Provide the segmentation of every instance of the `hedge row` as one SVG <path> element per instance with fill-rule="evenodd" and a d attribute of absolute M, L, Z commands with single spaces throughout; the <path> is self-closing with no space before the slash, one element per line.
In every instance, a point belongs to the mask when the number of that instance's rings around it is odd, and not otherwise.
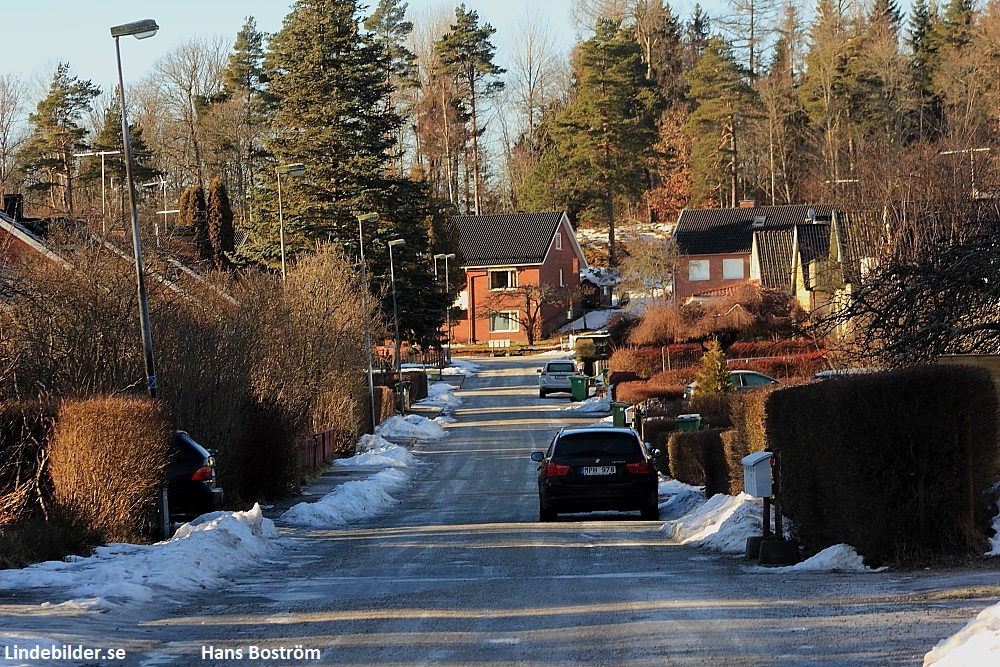
<path fill-rule="evenodd" d="M 912 561 L 930 554 L 984 552 L 988 521 L 994 509 L 977 506 L 977 501 L 1000 476 L 997 446 L 997 391 L 989 374 L 985 370 L 960 366 L 926 366 L 892 372 L 846 377 L 782 389 L 768 394 L 761 414 L 767 441 L 778 454 L 783 509 L 797 527 L 797 536 L 808 549 L 844 542 L 856 547 L 871 563 Z M 758 448 L 760 431 L 752 424 L 744 428 L 747 448 Z"/>
<path fill-rule="evenodd" d="M 666 453 L 670 476 L 679 481 L 696 486 L 704 486 L 706 498 L 719 493 L 726 493 L 728 489 L 728 473 L 723 451 L 722 428 L 694 431 L 675 431 L 669 434 Z"/>

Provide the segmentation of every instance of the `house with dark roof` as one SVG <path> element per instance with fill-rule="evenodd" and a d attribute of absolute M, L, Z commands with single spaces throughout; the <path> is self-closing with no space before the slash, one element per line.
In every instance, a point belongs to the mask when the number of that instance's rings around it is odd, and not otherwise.
<path fill-rule="evenodd" d="M 833 212 L 831 205 L 745 206 L 732 209 L 682 210 L 673 236 L 681 256 L 674 280 L 674 297 L 681 300 L 712 298 L 750 280 L 757 280 L 765 286 L 796 292 L 796 284 L 792 278 L 801 267 L 796 258 L 796 248 L 815 248 L 813 232 L 796 233 L 798 226 L 817 225 L 827 228 Z"/>
<path fill-rule="evenodd" d="M 526 327 L 533 326 L 535 330 L 530 338 L 546 337 L 556 328 L 566 322 L 573 303 L 564 296 L 580 285 L 580 271 L 589 267 L 565 211 L 539 213 L 514 213 L 473 216 L 456 216 L 452 219 L 459 233 L 459 245 L 467 285 L 459 299 L 466 316 L 453 324 L 452 341 L 459 343 L 472 343 L 497 340 L 525 343 L 530 340 Z"/>

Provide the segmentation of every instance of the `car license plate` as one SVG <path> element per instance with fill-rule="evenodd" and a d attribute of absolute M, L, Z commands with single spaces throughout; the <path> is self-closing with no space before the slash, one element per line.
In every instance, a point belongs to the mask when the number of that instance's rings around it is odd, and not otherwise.
<path fill-rule="evenodd" d="M 616 466 L 588 466 L 581 469 L 582 474 L 586 476 L 591 476 L 612 475 L 616 473 Z"/>

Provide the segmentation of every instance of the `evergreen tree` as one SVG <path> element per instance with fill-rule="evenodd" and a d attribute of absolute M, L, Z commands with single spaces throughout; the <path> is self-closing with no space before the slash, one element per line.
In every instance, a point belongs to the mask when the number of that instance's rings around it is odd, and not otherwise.
<path fill-rule="evenodd" d="M 387 55 L 384 76 L 389 88 L 384 103 L 384 110 L 394 110 L 405 116 L 408 110 L 400 104 L 406 97 L 401 93 L 418 85 L 416 78 L 416 55 L 408 48 L 406 43 L 413 29 L 413 23 L 405 20 L 405 16 L 408 5 L 400 0 L 380 0 L 373 14 L 364 23 L 364 28 L 371 33 L 375 43 L 382 45 Z M 397 175 L 403 173 L 402 130 L 404 126 L 400 125 L 395 138 L 396 144 L 394 148 L 393 163 Z"/>
<path fill-rule="evenodd" d="M 657 122 L 663 101 L 654 83 L 647 79 L 640 48 L 632 33 L 616 23 L 600 21 L 594 36 L 581 45 L 576 55 L 573 100 L 552 120 L 549 132 L 553 151 L 540 161 L 537 171 L 542 188 L 549 187 L 553 196 L 576 206 L 561 205 L 586 220 L 595 220 L 607 228 L 609 241 L 608 262 L 613 267 L 617 262 L 615 210 L 616 201 L 634 202 L 639 200 L 649 183 L 647 166 L 654 154 L 653 148 L 658 136 Z"/>
<path fill-rule="evenodd" d="M 226 186 L 217 178 L 213 178 L 210 183 L 208 194 L 206 218 L 207 236 L 211 258 L 218 269 L 226 268 L 230 263 L 230 257 L 235 249 L 235 231 L 233 223 L 234 219 Z"/>
<path fill-rule="evenodd" d="M 467 113 L 470 125 L 473 192 L 473 212 L 477 215 L 482 214 L 482 173 L 478 140 L 483 130 L 479 121 L 480 106 L 482 101 L 491 97 L 503 88 L 503 82 L 496 78 L 506 71 L 493 63 L 495 48 L 489 40 L 496 31 L 488 22 L 480 26 L 478 12 L 467 10 L 462 3 L 456 10 L 456 22 L 446 34 L 435 44 L 435 49 L 447 73 L 451 75 L 459 86 L 459 102 Z"/>
<path fill-rule="evenodd" d="M 694 379 L 697 386 L 697 395 L 729 393 L 735 391 L 728 369 L 725 355 L 718 341 L 714 340 L 709 343 L 706 353 L 702 357 L 700 367 Z"/>
<path fill-rule="evenodd" d="M 82 125 L 84 113 L 89 110 L 92 100 L 100 94 L 100 89 L 89 81 L 83 81 L 70 74 L 70 64 L 61 62 L 57 67 L 47 95 L 37 106 L 35 112 L 28 117 L 31 135 L 19 154 L 28 182 L 28 189 L 48 193 L 49 204 L 53 211 L 73 215 L 73 176 L 75 165 L 73 153 L 87 150 L 85 140 L 88 130 Z"/>
<path fill-rule="evenodd" d="M 90 150 L 94 152 L 111 152 L 118 151 L 119 155 L 106 155 L 104 161 L 103 187 L 107 188 L 106 198 L 113 192 L 119 205 L 118 216 L 124 225 L 128 195 L 124 160 L 122 156 L 123 148 L 120 103 L 119 98 L 116 94 L 103 113 L 103 122 L 91 143 Z M 129 130 L 135 180 L 140 184 L 157 178 L 161 173 L 150 164 L 153 158 L 151 151 L 145 140 L 142 126 L 130 122 Z M 102 160 L 98 155 L 84 160 L 80 166 L 78 179 L 81 185 L 85 184 L 93 188 L 102 188 Z M 144 189 L 139 189 L 137 196 L 144 198 Z M 108 199 L 109 208 L 112 202 Z M 107 212 L 111 214 L 110 207 Z"/>
<path fill-rule="evenodd" d="M 265 145 L 276 164 L 303 162 L 308 170 L 302 178 L 288 180 L 282 191 L 287 254 L 312 251 L 317 241 L 337 243 L 350 256 L 358 257 L 359 235 L 357 213 L 378 212 L 379 222 L 363 230 L 366 256 L 375 293 L 383 294 L 382 310 L 391 318 L 392 308 L 389 289 L 388 240 L 402 238 L 406 244 L 393 251 L 401 329 L 420 341 L 434 340 L 450 299 L 433 281 L 429 229 L 443 225 L 447 214 L 429 195 L 425 183 L 409 181 L 392 174 L 391 160 L 401 119 L 394 109 L 386 109 L 384 102 L 390 90 L 385 74 L 390 68 L 389 54 L 374 36 L 360 32 L 358 0 L 299 0 L 286 18 L 282 30 L 271 39 L 265 63 L 273 109 L 269 115 L 272 130 Z M 251 258 L 274 264 L 278 261 L 276 180 L 273 169 L 269 171 L 268 195 L 261 203 L 254 244 L 247 254 Z"/>
<path fill-rule="evenodd" d="M 212 246 L 207 225 L 207 215 L 204 189 L 200 186 L 190 186 L 182 191 L 179 202 L 178 225 L 190 229 L 193 235 L 195 245 L 200 260 L 212 260 Z"/>
<path fill-rule="evenodd" d="M 701 59 L 695 68 L 688 73 L 689 97 L 698 104 L 685 123 L 684 129 L 693 139 L 691 158 L 692 182 L 690 207 L 712 203 L 735 206 L 737 197 L 737 140 L 738 124 L 745 120 L 751 101 L 751 91 L 744 78 L 745 73 L 736 61 L 727 43 L 717 36 L 710 39 Z"/>

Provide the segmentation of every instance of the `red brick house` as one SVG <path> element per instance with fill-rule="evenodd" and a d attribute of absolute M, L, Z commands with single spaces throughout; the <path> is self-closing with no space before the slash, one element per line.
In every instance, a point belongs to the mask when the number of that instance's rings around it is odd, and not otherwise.
<path fill-rule="evenodd" d="M 580 285 L 580 271 L 589 267 L 565 211 L 541 213 L 516 213 L 476 216 L 457 216 L 452 219 L 459 232 L 459 244 L 467 286 L 460 296 L 460 304 L 466 316 L 453 323 L 452 341 L 459 343 L 479 343 L 491 340 L 509 340 L 516 343 L 528 343 L 527 327 L 533 326 L 537 337 L 544 338 L 565 322 L 574 302 L 566 297 Z"/>
<path fill-rule="evenodd" d="M 766 247 L 774 249 L 789 266 L 777 268 L 782 274 L 791 272 L 792 256 L 791 248 L 796 226 L 830 220 L 833 210 L 831 205 L 745 206 L 733 209 L 682 210 L 674 231 L 674 238 L 681 256 L 675 276 L 674 295 L 679 300 L 711 298 L 753 278 L 766 285 L 778 279 L 761 270 L 775 265 L 774 262 L 763 261 L 751 266 L 751 257 L 755 238 L 767 240 Z M 790 245 L 787 254 L 782 250 L 785 244 Z M 763 245 L 759 250 L 761 255 L 765 254 Z"/>

